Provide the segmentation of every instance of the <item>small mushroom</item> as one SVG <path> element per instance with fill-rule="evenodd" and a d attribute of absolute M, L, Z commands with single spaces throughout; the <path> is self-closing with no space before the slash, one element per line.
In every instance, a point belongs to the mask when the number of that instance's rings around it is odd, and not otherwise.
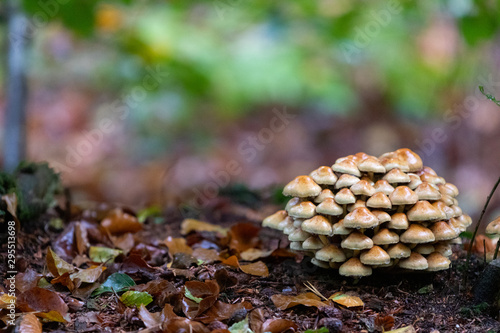
<path fill-rule="evenodd" d="M 341 247 L 347 249 L 355 250 L 359 251 L 360 250 L 369 249 L 373 246 L 373 242 L 370 238 L 359 232 L 352 232 L 348 237 L 341 242 Z"/>
<path fill-rule="evenodd" d="M 427 256 L 428 270 L 431 271 L 436 271 L 448 269 L 450 267 L 451 261 L 440 253 L 438 252 L 434 252 Z"/>
<path fill-rule="evenodd" d="M 380 247 L 375 245 L 369 250 L 365 252 L 363 252 L 360 256 L 360 262 L 366 265 L 385 265 L 390 263 L 390 258 L 389 254 Z"/>
<path fill-rule="evenodd" d="M 343 207 L 336 203 L 334 199 L 332 198 L 327 198 L 319 204 L 316 208 L 316 212 L 322 214 L 334 216 L 338 216 L 342 215 L 344 211 Z"/>
<path fill-rule="evenodd" d="M 393 169 L 388 172 L 388 173 L 384 175 L 382 179 L 387 181 L 391 184 L 395 184 L 408 183 L 411 181 L 409 176 L 398 168 L 393 168 Z"/>
<path fill-rule="evenodd" d="M 424 227 L 419 224 L 411 224 L 409 228 L 402 234 L 401 233 L 400 238 L 401 242 L 415 244 L 426 243 L 435 241 L 435 237 L 432 231 Z"/>
<path fill-rule="evenodd" d="M 344 217 L 344 226 L 348 228 L 373 228 L 379 224 L 378 218 L 365 207 L 360 207 L 355 209 Z"/>
<path fill-rule="evenodd" d="M 321 193 L 322 189 L 310 176 L 299 176 L 286 185 L 283 191 L 283 195 L 288 196 L 299 197 L 303 198 L 304 197 L 316 197 Z"/>
<path fill-rule="evenodd" d="M 343 219 L 333 225 L 332 230 L 333 235 L 349 235 L 352 231 L 352 229 L 349 229 L 344 226 L 344 221 Z"/>
<path fill-rule="evenodd" d="M 356 161 L 353 159 L 346 159 L 339 161 L 337 159 L 336 164 L 332 165 L 332 169 L 337 172 L 353 175 L 359 177 L 361 176 L 361 173 L 358 168 L 357 165 Z"/>
<path fill-rule="evenodd" d="M 330 186 L 335 184 L 337 180 L 337 177 L 329 166 L 322 166 L 317 169 L 311 172 L 309 176 L 318 184 L 321 185 L 330 185 Z"/>
<path fill-rule="evenodd" d="M 288 216 L 286 211 L 285 210 L 281 210 L 267 217 L 263 220 L 262 224 L 264 227 L 268 227 L 274 229 L 281 230 L 283 230 L 279 228 L 279 224 Z"/>
<path fill-rule="evenodd" d="M 311 235 L 310 233 L 306 232 L 299 228 L 295 230 L 288 236 L 288 239 L 293 242 L 302 242 L 309 238 Z"/>
<path fill-rule="evenodd" d="M 419 244 L 413 249 L 414 251 L 423 255 L 427 255 L 430 254 L 435 251 L 435 247 L 431 244 Z"/>
<path fill-rule="evenodd" d="M 344 174 L 340 176 L 335 185 L 335 189 L 347 188 L 352 186 L 360 181 L 361 180 L 357 177 L 349 174 Z"/>
<path fill-rule="evenodd" d="M 350 190 L 356 195 L 371 197 L 376 191 L 375 189 L 368 181 L 364 180 L 361 180 L 356 183 L 350 187 Z"/>
<path fill-rule="evenodd" d="M 389 230 L 390 229 L 380 229 L 372 238 L 373 243 L 377 245 L 384 245 L 395 244 L 399 242 L 399 235 L 394 232 Z"/>
<path fill-rule="evenodd" d="M 413 270 L 424 270 L 428 268 L 428 263 L 425 257 L 424 257 L 420 254 L 416 252 L 412 252 L 408 258 L 404 259 L 402 259 L 399 263 L 399 267 L 406 269 Z"/>
<path fill-rule="evenodd" d="M 441 193 L 438 188 L 435 187 L 435 185 L 430 184 L 426 182 L 422 182 L 415 190 L 415 192 L 418 196 L 418 200 L 440 200 L 441 198 Z"/>
<path fill-rule="evenodd" d="M 405 245 L 401 243 L 397 243 L 389 247 L 387 251 L 391 259 L 396 259 L 407 258 L 409 257 L 411 253 L 411 249 Z"/>
<path fill-rule="evenodd" d="M 407 213 L 408 221 L 419 221 L 440 220 L 446 218 L 446 214 L 433 206 L 429 202 L 425 200 L 421 200 L 416 203 Z"/>
<path fill-rule="evenodd" d="M 335 196 L 331 190 L 329 189 L 323 189 L 321 193 L 316 197 L 314 198 L 314 202 L 318 204 L 322 202 L 326 199 L 328 198 L 332 198 L 332 200 Z"/>
<path fill-rule="evenodd" d="M 394 191 L 394 187 L 386 180 L 381 179 L 376 182 L 374 186 L 376 192 L 381 192 L 385 194 L 385 195 L 389 195 Z"/>
<path fill-rule="evenodd" d="M 352 192 L 347 188 L 342 188 L 335 196 L 335 201 L 339 204 L 344 205 L 348 204 L 352 204 L 356 202 L 356 198 Z"/>
<path fill-rule="evenodd" d="M 406 214 L 402 213 L 396 213 L 391 216 L 391 219 L 387 226 L 388 228 L 393 229 L 404 230 L 408 229 L 409 226 L 409 222 Z"/>
<path fill-rule="evenodd" d="M 307 238 L 302 244 L 303 249 L 308 250 L 318 250 L 324 247 L 324 245 L 322 241 L 321 241 L 319 237 L 311 236 Z"/>
<path fill-rule="evenodd" d="M 326 236 L 332 235 L 332 225 L 329 220 L 325 217 L 321 215 L 317 215 L 312 218 L 304 221 L 301 226 L 302 230 L 303 230 L 312 234 L 321 235 L 328 235 Z"/>
<path fill-rule="evenodd" d="M 308 201 L 304 201 L 292 207 L 288 212 L 290 216 L 298 218 L 306 218 L 306 219 L 310 218 L 314 216 L 316 212 L 316 207 L 312 202 Z"/>
<path fill-rule="evenodd" d="M 372 268 L 361 263 L 360 259 L 358 258 L 352 258 L 340 266 L 339 270 L 339 274 L 345 276 L 350 276 L 359 277 L 368 276 L 372 274 Z"/>
<path fill-rule="evenodd" d="M 325 246 L 321 249 L 315 253 L 315 255 L 316 259 L 329 262 L 343 262 L 347 260 L 345 253 L 335 245 L 334 244 L 330 244 Z"/>
<path fill-rule="evenodd" d="M 498 217 L 487 225 L 486 230 L 486 234 L 493 235 L 500 235 L 500 216 Z"/>
<path fill-rule="evenodd" d="M 374 194 L 366 201 L 366 206 L 372 208 L 391 209 L 392 205 L 391 201 L 388 196 L 381 192 L 378 192 Z"/>
<path fill-rule="evenodd" d="M 443 221 L 441 221 L 434 223 L 430 228 L 430 229 L 433 233 L 436 241 L 449 240 L 457 237 L 458 235 L 447 223 Z"/>

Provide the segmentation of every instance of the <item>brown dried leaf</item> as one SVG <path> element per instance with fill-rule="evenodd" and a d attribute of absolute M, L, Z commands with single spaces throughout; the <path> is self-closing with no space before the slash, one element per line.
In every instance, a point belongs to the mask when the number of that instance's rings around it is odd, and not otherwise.
<path fill-rule="evenodd" d="M 186 318 L 180 317 L 175 314 L 171 305 L 167 303 L 161 313 L 161 319 L 162 323 L 161 328 L 163 333 L 179 332 L 202 333 L 211 333 L 202 323 L 195 321 L 190 320 Z"/>
<path fill-rule="evenodd" d="M 228 234 L 230 240 L 229 245 L 230 249 L 242 252 L 251 248 L 255 248 L 259 247 L 260 241 L 258 235 L 261 229 L 260 227 L 252 223 L 239 223 L 232 226 L 229 231 Z"/>
<path fill-rule="evenodd" d="M 217 300 L 219 293 L 219 286 L 215 280 L 208 280 L 204 282 L 196 281 L 187 281 L 185 284 L 185 288 L 187 288 L 193 297 L 202 299 L 202 300 L 198 303 L 186 297 L 183 298 L 182 303 L 182 310 L 186 317 L 190 319 L 194 319 L 214 305 Z"/>
<path fill-rule="evenodd" d="M 88 237 L 87 228 L 80 222 L 76 222 L 75 225 L 75 229 L 74 233 L 75 233 L 76 246 L 78 254 L 80 255 L 84 254 L 87 250 L 89 248 L 90 244 Z"/>
<path fill-rule="evenodd" d="M 256 276 L 264 277 L 268 277 L 269 276 L 269 272 L 267 267 L 261 260 L 257 262 L 244 265 L 240 265 L 240 268 L 244 273 Z"/>
<path fill-rule="evenodd" d="M 203 323 L 207 324 L 216 320 L 222 321 L 230 318 L 234 313 L 236 311 L 244 309 L 248 310 L 252 309 L 251 303 L 245 301 L 240 303 L 235 304 L 231 304 L 225 303 L 221 301 L 216 301 L 214 305 L 212 306 L 206 311 L 197 317 L 196 316 L 196 320 L 200 321 Z"/>
<path fill-rule="evenodd" d="M 192 256 L 197 259 L 203 261 L 203 263 L 208 264 L 214 263 L 214 262 L 223 260 L 221 259 L 217 251 L 213 249 L 212 249 L 197 248 L 193 250 Z"/>
<path fill-rule="evenodd" d="M 193 250 L 187 245 L 186 240 L 187 239 L 181 238 L 172 238 L 170 235 L 165 241 L 165 243 L 169 249 L 169 252 L 172 256 L 177 253 L 183 253 L 192 254 Z"/>
<path fill-rule="evenodd" d="M 14 304 L 15 306 L 16 298 L 16 297 L 7 293 L 1 293 L 0 296 L 0 309 L 4 309 L 9 308 L 7 307 L 12 305 L 10 304 Z"/>
<path fill-rule="evenodd" d="M 120 249 L 127 253 L 134 247 L 135 243 L 134 237 L 133 237 L 132 233 L 125 233 L 125 234 L 117 236 L 111 236 L 111 239 L 115 247 Z"/>
<path fill-rule="evenodd" d="M 355 307 L 364 306 L 364 303 L 359 297 L 350 295 L 344 294 L 341 292 L 337 292 L 335 293 L 329 297 L 329 300 L 331 300 L 336 303 L 344 306 L 349 308 L 350 307 Z"/>
<path fill-rule="evenodd" d="M 262 332 L 279 333 L 285 332 L 289 333 L 298 331 L 298 326 L 293 321 L 285 319 L 268 319 L 263 323 L 262 328 Z"/>
<path fill-rule="evenodd" d="M 16 289 L 21 293 L 38 285 L 38 281 L 42 278 L 42 274 L 38 273 L 33 269 L 32 268 L 28 268 L 24 273 L 18 273 L 16 276 Z"/>
<path fill-rule="evenodd" d="M 75 267 L 71 264 L 68 263 L 61 258 L 49 247 L 47 253 L 47 259 L 46 257 L 47 266 L 52 275 L 57 278 L 65 273 L 70 273 L 74 271 Z"/>
<path fill-rule="evenodd" d="M 238 283 L 238 279 L 234 276 L 230 275 L 226 269 L 220 269 L 218 270 L 217 270 L 214 277 L 219 285 L 221 291 L 226 290 L 226 289 L 236 285 Z"/>
<path fill-rule="evenodd" d="M 276 307 L 281 310 L 284 310 L 297 305 L 312 306 L 320 308 L 325 306 L 326 304 L 320 300 L 320 298 L 313 293 L 307 292 L 309 293 L 303 293 L 296 296 L 291 296 L 283 295 L 279 294 L 271 296 L 271 299 Z"/>
<path fill-rule="evenodd" d="M 74 281 L 77 279 L 85 283 L 93 283 L 97 281 L 106 267 L 102 266 L 96 266 L 98 267 L 93 267 L 81 270 L 77 272 L 70 275 L 70 278 Z"/>
<path fill-rule="evenodd" d="M 259 258 L 268 257 L 274 251 L 266 251 L 259 249 L 254 248 L 250 248 L 240 253 L 240 257 L 242 260 L 249 261 L 253 261 L 259 259 Z"/>
<path fill-rule="evenodd" d="M 9 213 L 16 219 L 17 219 L 16 213 L 17 209 L 18 200 L 15 192 L 13 192 L 8 194 L 2 195 L 1 199 L 5 202 L 7 207 L 6 208 Z"/>
<path fill-rule="evenodd" d="M 78 281 L 77 286 L 74 282 L 70 277 L 70 273 L 67 272 L 55 278 L 50 281 L 51 284 L 58 284 L 58 283 L 63 285 L 69 289 L 71 291 L 75 290 L 79 285 L 80 284 Z"/>
<path fill-rule="evenodd" d="M 142 303 L 139 308 L 139 312 L 138 314 L 139 318 L 143 321 L 146 328 L 150 329 L 159 327 L 161 324 L 161 314 L 160 312 L 154 313 L 150 313 Z"/>
<path fill-rule="evenodd" d="M 226 265 L 233 266 L 231 267 L 239 268 L 239 262 L 237 257 L 233 255 L 228 258 L 223 260 L 222 263 Z"/>
<path fill-rule="evenodd" d="M 45 289 L 36 287 L 26 291 L 19 296 L 17 302 L 18 307 L 24 312 L 32 312 L 37 311 L 36 315 L 52 321 L 65 322 L 66 318 L 65 317 L 68 311 L 68 307 L 58 293 Z"/>
<path fill-rule="evenodd" d="M 125 213 L 121 208 L 117 208 L 110 211 L 107 215 L 101 222 L 101 226 L 111 234 L 116 235 L 126 233 L 128 232 L 135 233 L 142 230 L 142 225 L 135 216 Z"/>
<path fill-rule="evenodd" d="M 379 314 L 375 319 L 375 321 L 374 322 L 376 327 L 380 330 L 384 332 L 392 329 L 393 326 L 395 321 L 393 316 L 384 316 Z"/>
<path fill-rule="evenodd" d="M 180 302 L 183 296 L 182 292 L 179 288 L 175 287 L 174 283 L 166 280 L 152 280 L 147 283 L 131 287 L 130 289 L 136 291 L 147 292 L 153 296 L 154 302 L 157 306 L 163 307 L 167 303 L 172 305 L 176 308 L 180 308 Z"/>
<path fill-rule="evenodd" d="M 181 224 L 181 233 L 182 235 L 186 235 L 193 231 L 201 232 L 202 231 L 213 232 L 217 232 L 225 236 L 227 234 L 228 230 L 229 229 L 225 228 L 195 219 L 191 219 L 187 218 L 189 219 L 184 219 L 182 223 Z"/>
<path fill-rule="evenodd" d="M 31 313 L 23 314 L 18 323 L 19 332 L 28 333 L 42 333 L 42 325 L 39 320 L 35 315 Z"/>
<path fill-rule="evenodd" d="M 249 317 L 249 323 L 250 329 L 251 329 L 256 333 L 262 333 L 264 332 L 262 328 L 263 325 L 265 321 L 265 316 L 264 312 L 262 308 L 258 308 L 250 312 Z"/>

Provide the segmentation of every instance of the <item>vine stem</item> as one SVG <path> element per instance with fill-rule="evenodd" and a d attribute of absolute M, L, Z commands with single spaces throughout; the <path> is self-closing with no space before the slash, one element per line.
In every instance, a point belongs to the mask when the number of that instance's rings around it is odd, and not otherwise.
<path fill-rule="evenodd" d="M 492 197 L 500 183 L 500 177 L 499 177 L 487 198 L 487 200 L 481 212 L 478 222 L 475 227 L 469 247 L 467 252 L 467 256 L 465 269 L 464 286 L 465 287 L 467 283 L 467 276 L 469 269 L 470 259 L 472 252 L 472 250 L 477 233 L 481 223 L 483 217 L 489 204 Z"/>

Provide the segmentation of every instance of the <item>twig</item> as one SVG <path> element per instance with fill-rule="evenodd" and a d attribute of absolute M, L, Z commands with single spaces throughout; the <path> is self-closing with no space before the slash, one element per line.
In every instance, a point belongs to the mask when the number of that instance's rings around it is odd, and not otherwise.
<path fill-rule="evenodd" d="M 480 225 L 483 217 L 489 204 L 492 197 L 500 183 L 500 176 L 497 181 L 493 187 L 481 212 L 480 216 L 473 233 L 467 253 L 464 281 L 463 285 L 466 286 L 467 282 L 467 274 L 469 269 L 470 259 L 472 252 L 472 248 L 474 244 L 475 238 L 477 234 Z"/>
<path fill-rule="evenodd" d="M 322 298 L 326 301 L 328 301 L 328 298 L 327 298 L 318 291 L 316 287 L 313 286 L 311 282 L 307 281 L 304 284 L 306 287 L 308 289 L 318 296 L 318 297 Z"/>
<path fill-rule="evenodd" d="M 500 239 L 498 240 L 497 241 L 497 242 L 494 254 L 493 260 L 497 259 L 498 251 L 499 253 L 500 243 Z"/>
<path fill-rule="evenodd" d="M 484 88 L 483 86 L 480 86 L 478 87 L 481 93 L 490 100 L 494 102 L 497 106 L 500 106 L 500 101 L 497 100 L 493 95 L 485 93 Z"/>

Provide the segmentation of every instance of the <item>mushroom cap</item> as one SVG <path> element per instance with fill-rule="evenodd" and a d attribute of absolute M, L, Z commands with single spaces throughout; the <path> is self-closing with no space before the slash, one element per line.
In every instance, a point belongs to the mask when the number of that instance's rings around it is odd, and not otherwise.
<path fill-rule="evenodd" d="M 440 184 L 439 187 L 440 192 L 443 194 L 450 195 L 448 196 L 454 197 L 458 196 L 459 192 L 458 188 L 453 184 L 451 183 L 446 183 L 444 184 Z"/>
<path fill-rule="evenodd" d="M 314 202 L 318 204 L 324 201 L 325 199 L 330 198 L 334 198 L 335 196 L 331 190 L 329 189 L 323 189 L 320 194 L 316 197 L 314 198 Z"/>
<path fill-rule="evenodd" d="M 373 242 L 370 238 L 365 235 L 361 233 L 356 231 L 357 232 L 353 232 L 346 238 L 341 242 L 341 247 L 347 249 L 356 250 L 360 250 L 369 249 L 373 246 Z"/>
<path fill-rule="evenodd" d="M 423 255 L 427 255 L 435 251 L 435 247 L 431 244 L 418 244 L 414 249 L 414 251 Z"/>
<path fill-rule="evenodd" d="M 376 157 L 371 156 L 361 161 L 357 164 L 359 170 L 363 172 L 386 173 L 386 169 L 385 168 Z"/>
<path fill-rule="evenodd" d="M 289 241 L 296 242 L 302 242 L 304 241 L 311 236 L 311 234 L 307 232 L 302 230 L 301 228 L 296 228 L 288 237 Z"/>
<path fill-rule="evenodd" d="M 458 217 L 462 215 L 463 213 L 461 208 L 457 205 L 453 205 L 449 207 L 453 210 L 453 216 L 451 217 Z"/>
<path fill-rule="evenodd" d="M 399 267 L 406 269 L 413 270 L 424 270 L 428 268 L 428 263 L 425 257 L 424 257 L 420 254 L 416 252 L 412 252 L 408 258 L 404 259 L 402 259 L 399 263 Z"/>
<path fill-rule="evenodd" d="M 321 249 L 324 245 L 320 238 L 316 236 L 310 236 L 302 243 L 302 247 L 306 250 L 317 250 Z"/>
<path fill-rule="evenodd" d="M 300 218 L 309 218 L 313 217 L 316 213 L 316 205 L 309 201 L 304 201 L 290 208 L 288 214 L 293 217 Z"/>
<path fill-rule="evenodd" d="M 438 188 L 434 185 L 430 184 L 426 182 L 422 182 L 415 190 L 415 192 L 418 196 L 419 201 L 420 200 L 440 200 L 441 198 L 441 193 Z"/>
<path fill-rule="evenodd" d="M 353 204 L 351 204 L 347 206 L 347 210 L 348 212 L 352 212 L 355 209 L 361 207 L 366 207 L 366 202 L 363 200 L 359 199 Z"/>
<path fill-rule="evenodd" d="M 472 224 L 472 220 L 470 216 L 466 214 L 462 214 L 462 215 L 456 218 L 456 219 L 460 224 L 466 228 L 470 226 Z"/>
<path fill-rule="evenodd" d="M 440 253 L 438 252 L 434 252 L 427 256 L 428 270 L 431 271 L 436 271 L 448 269 L 450 267 L 451 261 Z"/>
<path fill-rule="evenodd" d="M 430 230 L 433 232 L 436 241 L 449 240 L 457 237 L 458 235 L 447 223 L 443 221 L 439 221 L 430 226 Z"/>
<path fill-rule="evenodd" d="M 440 220 L 446 218 L 446 214 L 433 206 L 429 202 L 424 200 L 420 200 L 407 212 L 408 220 L 411 221 L 419 221 Z"/>
<path fill-rule="evenodd" d="M 332 169 L 337 172 L 354 175 L 355 176 L 360 177 L 361 173 L 358 168 L 355 159 L 351 158 L 347 158 L 340 161 L 338 159 L 333 166 L 332 164 Z"/>
<path fill-rule="evenodd" d="M 323 248 L 316 252 L 315 257 L 319 260 L 333 262 L 343 262 L 347 260 L 345 253 L 335 245 L 334 244 L 330 244 L 323 247 Z"/>
<path fill-rule="evenodd" d="M 378 193 L 373 194 L 367 201 L 366 203 L 367 207 L 375 208 L 390 209 L 392 208 L 392 204 L 388 196 L 381 192 L 376 192 Z"/>
<path fill-rule="evenodd" d="M 318 168 L 311 172 L 309 176 L 318 184 L 323 185 L 333 185 L 337 182 L 337 177 L 331 168 L 327 166 L 322 166 Z"/>
<path fill-rule="evenodd" d="M 392 184 L 397 183 L 408 183 L 411 181 L 409 175 L 403 172 L 398 168 L 394 168 L 391 170 L 382 177 L 382 179 L 387 181 Z"/>
<path fill-rule="evenodd" d="M 292 241 L 290 244 L 290 249 L 294 251 L 304 251 L 304 248 L 302 246 L 302 242 L 296 242 Z"/>
<path fill-rule="evenodd" d="M 386 180 L 381 179 L 376 182 L 374 186 L 376 192 L 381 192 L 387 195 L 389 195 L 394 191 L 394 187 Z"/>
<path fill-rule="evenodd" d="M 441 201 L 436 201 L 431 204 L 435 207 L 435 208 L 445 213 L 446 219 L 449 219 L 453 217 L 455 213 L 453 208 L 450 207 L 452 206 L 448 206 Z"/>
<path fill-rule="evenodd" d="M 355 276 L 357 277 L 368 276 L 372 274 L 372 268 L 361 263 L 360 259 L 356 258 L 352 258 L 340 266 L 339 270 L 339 274 L 345 276 Z"/>
<path fill-rule="evenodd" d="M 415 204 L 418 200 L 418 195 L 412 190 L 409 187 L 405 186 L 399 186 L 395 188 L 395 189 L 389 196 L 390 201 L 391 199 L 392 205 L 408 205 Z"/>
<path fill-rule="evenodd" d="M 360 207 L 355 209 L 344 217 L 344 226 L 348 228 L 371 228 L 377 226 L 379 222 L 378 218 L 365 207 Z"/>
<path fill-rule="evenodd" d="M 380 245 L 395 244 L 399 242 L 399 235 L 392 231 L 388 229 L 380 229 L 372 238 L 373 243 L 377 245 Z"/>
<path fill-rule="evenodd" d="M 395 152 L 400 159 L 404 160 L 408 164 L 410 173 L 411 172 L 415 172 L 420 170 L 423 168 L 423 164 L 422 160 L 418 154 L 407 148 L 403 148 L 396 150 L 396 152 Z"/>
<path fill-rule="evenodd" d="M 263 220 L 262 224 L 264 227 L 268 227 L 274 229 L 281 230 L 283 230 L 279 228 L 279 224 L 288 216 L 286 211 L 284 210 L 280 210 L 275 213 L 267 217 Z"/>
<path fill-rule="evenodd" d="M 387 251 L 391 259 L 397 259 L 406 258 L 410 256 L 411 252 L 410 248 L 400 242 L 389 247 Z"/>
<path fill-rule="evenodd" d="M 387 222 L 391 220 L 391 216 L 386 212 L 379 210 L 373 210 L 370 212 L 376 216 L 379 221 L 379 224 L 381 224 L 385 222 Z"/>
<path fill-rule="evenodd" d="M 408 187 L 413 190 L 417 188 L 422 182 L 419 176 L 413 173 L 410 173 L 408 174 L 410 178 L 410 183 L 407 184 Z"/>
<path fill-rule="evenodd" d="M 486 234 L 496 235 L 500 235 L 500 216 L 498 217 L 487 225 L 486 230 Z"/>
<path fill-rule="evenodd" d="M 339 204 L 352 204 L 356 202 L 356 198 L 352 192 L 347 188 L 342 188 L 335 196 L 335 201 Z"/>
<path fill-rule="evenodd" d="M 302 224 L 305 220 L 306 219 L 300 218 L 293 218 L 293 226 L 297 228 L 300 228 Z"/>
<path fill-rule="evenodd" d="M 380 163 L 386 168 L 386 171 L 389 171 L 395 168 L 399 168 L 400 170 L 404 172 L 408 172 L 410 169 L 408 163 L 400 158 L 399 158 L 395 152 L 389 152 L 391 153 L 386 153 L 380 156 L 379 159 Z"/>
<path fill-rule="evenodd" d="M 453 218 L 449 219 L 449 226 L 458 234 L 465 231 L 466 229 L 466 227 L 461 224 L 457 219 L 458 218 Z M 486 230 L 487 235 L 488 234 L 488 230 Z"/>
<path fill-rule="evenodd" d="M 351 233 L 351 229 L 347 229 L 344 225 L 344 221 L 343 219 L 338 222 L 334 224 L 333 225 L 332 229 L 333 231 L 333 235 L 348 235 Z"/>
<path fill-rule="evenodd" d="M 352 194 L 359 195 L 371 196 L 376 192 L 375 188 L 367 181 L 365 180 L 361 180 L 356 183 L 350 187 L 350 190 L 354 193 Z"/>
<path fill-rule="evenodd" d="M 442 193 L 440 201 L 442 201 L 445 205 L 450 206 L 454 204 L 455 204 L 454 198 L 448 195 Z"/>
<path fill-rule="evenodd" d="M 303 175 L 297 177 L 286 185 L 283 191 L 283 195 L 287 196 L 300 197 L 313 197 L 317 196 L 321 193 L 322 189 L 310 176 Z"/>
<path fill-rule="evenodd" d="M 409 222 L 407 217 L 406 214 L 402 213 L 396 213 L 391 216 L 391 219 L 387 226 L 388 228 L 393 229 L 404 230 L 408 229 L 409 225 Z"/>
<path fill-rule="evenodd" d="M 364 252 L 360 255 L 360 260 L 363 264 L 368 265 L 382 265 L 390 263 L 390 259 L 391 259 L 388 253 L 380 247 L 376 245 L 374 245 L 371 249 Z"/>
<path fill-rule="evenodd" d="M 316 208 L 316 212 L 322 214 L 336 216 L 342 215 L 344 211 L 342 207 L 336 203 L 334 199 L 332 198 L 327 198 L 321 202 Z"/>
<path fill-rule="evenodd" d="M 337 181 L 335 185 L 335 189 L 345 188 L 346 187 L 350 187 L 355 184 L 359 182 L 361 180 L 357 177 L 349 174 L 342 174 Z"/>
<path fill-rule="evenodd" d="M 325 217 L 321 215 L 315 215 L 315 216 L 311 218 L 304 221 L 301 226 L 302 230 L 303 230 L 312 234 L 323 235 L 328 235 L 326 236 L 332 235 L 332 225 L 329 220 Z"/>
<path fill-rule="evenodd" d="M 330 268 L 330 266 L 329 262 L 324 262 L 326 261 L 319 260 L 316 258 L 312 258 L 311 261 L 311 263 L 321 268 L 328 269 Z"/>
<path fill-rule="evenodd" d="M 445 243 L 439 243 L 434 246 L 435 248 L 435 252 L 437 252 L 443 255 L 443 256 L 448 257 L 452 255 L 452 250 L 450 245 Z"/>
<path fill-rule="evenodd" d="M 424 227 L 419 224 L 411 224 L 409 228 L 402 234 L 401 233 L 400 238 L 401 242 L 415 244 L 426 243 L 435 241 L 435 237 L 432 231 Z"/>
<path fill-rule="evenodd" d="M 287 212 L 294 206 L 298 204 L 304 200 L 302 198 L 294 197 L 295 198 L 291 198 L 287 203 L 285 209 Z"/>
<path fill-rule="evenodd" d="M 284 219 L 284 220 L 280 222 L 278 226 L 278 230 L 282 230 L 283 231 L 287 228 L 293 227 L 294 226 L 294 222 L 292 217 L 288 216 Z"/>

